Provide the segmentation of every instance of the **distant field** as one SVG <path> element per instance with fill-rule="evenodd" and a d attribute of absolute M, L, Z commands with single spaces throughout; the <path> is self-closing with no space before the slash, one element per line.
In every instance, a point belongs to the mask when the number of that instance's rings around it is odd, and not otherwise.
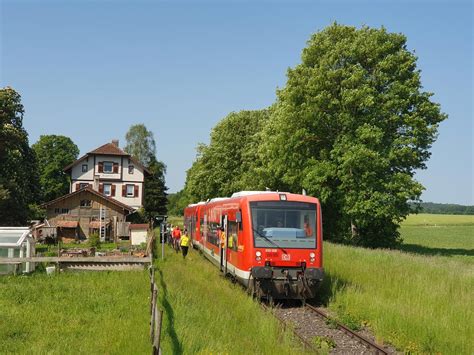
<path fill-rule="evenodd" d="M 50 276 L 39 274 L 28 276 L 20 276 L 0 277 L 0 354 L 10 353 L 59 354 L 149 354 L 151 350 L 149 335 L 149 277 L 147 272 L 100 272 L 68 273 Z"/>
<path fill-rule="evenodd" d="M 467 263 L 474 263 L 474 216 L 421 214 L 419 215 L 411 215 L 402 225 L 400 232 L 404 241 L 401 249 L 404 251 L 426 255 L 435 255 L 449 257 Z"/>
<path fill-rule="evenodd" d="M 453 215 L 431 214 L 413 214 L 408 216 L 406 220 L 403 222 L 403 226 L 430 226 L 453 225 L 469 225 L 474 226 L 474 215 Z"/>

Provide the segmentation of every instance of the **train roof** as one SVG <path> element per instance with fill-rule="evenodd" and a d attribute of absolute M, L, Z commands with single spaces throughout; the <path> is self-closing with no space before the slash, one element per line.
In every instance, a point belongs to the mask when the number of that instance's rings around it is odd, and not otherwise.
<path fill-rule="evenodd" d="M 274 191 L 270 191 L 242 191 L 233 193 L 231 197 L 219 197 L 211 199 L 205 202 L 202 201 L 198 203 L 188 205 L 190 208 L 205 204 L 206 205 L 210 203 L 225 201 L 229 201 L 230 202 L 234 199 L 244 199 L 252 201 L 253 200 L 264 200 L 264 197 L 260 195 L 268 195 L 268 196 L 272 195 L 275 197 L 271 197 L 272 200 L 276 198 L 282 201 L 282 195 L 288 195 L 299 196 L 305 200 L 312 200 L 317 198 L 310 196 L 304 195 L 294 194 L 290 192 Z"/>
<path fill-rule="evenodd" d="M 248 196 L 253 195 L 259 194 L 278 193 L 278 191 L 271 191 L 268 190 L 264 191 L 244 191 L 236 192 L 232 194 L 231 198 L 238 197 Z M 285 192 L 284 192 L 282 193 L 287 193 Z"/>

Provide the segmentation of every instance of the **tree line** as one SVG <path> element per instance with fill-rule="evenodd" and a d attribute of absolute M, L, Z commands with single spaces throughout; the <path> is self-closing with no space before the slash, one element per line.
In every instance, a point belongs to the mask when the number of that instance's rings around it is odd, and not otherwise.
<path fill-rule="evenodd" d="M 39 206 L 43 203 L 59 197 L 69 192 L 70 176 L 62 170 L 68 165 L 76 161 L 79 154 L 79 148 L 70 138 L 60 135 L 43 135 L 30 148 L 28 138 L 28 134 L 23 126 L 24 110 L 20 94 L 10 87 L 0 88 L 0 225 L 9 226 L 26 225 L 30 220 L 45 218 L 45 213 Z M 151 173 L 145 178 L 144 189 L 144 207 L 138 213 L 136 218 L 141 221 L 146 221 L 157 215 L 166 214 L 167 190 L 164 177 L 166 170 L 166 166 L 156 158 L 156 146 L 153 135 L 142 123 L 131 126 L 126 136 L 127 143 L 125 151 L 135 157 Z"/>
<path fill-rule="evenodd" d="M 169 206 L 172 211 L 180 211 L 186 204 L 220 196 L 228 196 L 238 190 L 275 190 L 301 193 L 304 189 L 308 194 L 320 198 L 322 207 L 325 239 L 369 247 L 394 247 L 401 241 L 398 229 L 399 223 L 413 210 L 409 202 L 418 204 L 424 187 L 414 178 L 415 170 L 426 168 L 430 148 L 437 136 L 438 124 L 448 117 L 431 98 L 432 93 L 423 91 L 419 70 L 416 65 L 417 58 L 406 46 L 406 37 L 402 34 L 389 32 L 384 28 L 356 28 L 335 23 L 312 35 L 302 53 L 300 64 L 288 69 L 286 86 L 276 91 L 277 101 L 269 107 L 261 110 L 233 112 L 220 121 L 211 131 L 209 144 L 198 144 L 196 160 L 187 172 L 184 189 L 171 197 Z"/>
<path fill-rule="evenodd" d="M 427 202 L 422 202 L 419 206 L 413 205 L 413 207 L 418 209 L 421 213 L 438 214 L 463 215 L 474 215 L 474 206 L 472 205 L 447 204 Z"/>

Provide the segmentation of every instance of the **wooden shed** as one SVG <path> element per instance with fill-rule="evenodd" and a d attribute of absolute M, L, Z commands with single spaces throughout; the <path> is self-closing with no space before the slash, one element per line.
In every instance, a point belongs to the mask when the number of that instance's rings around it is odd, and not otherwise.
<path fill-rule="evenodd" d="M 64 242 L 70 242 L 87 239 L 91 233 L 97 233 L 103 236 L 105 240 L 112 240 L 116 241 L 122 237 L 128 238 L 128 228 L 123 228 L 123 224 L 127 224 L 126 218 L 130 213 L 134 212 L 134 208 L 124 204 L 110 197 L 104 195 L 88 186 L 43 204 L 42 207 L 46 209 L 47 218 L 50 224 L 57 228 L 57 237 Z"/>

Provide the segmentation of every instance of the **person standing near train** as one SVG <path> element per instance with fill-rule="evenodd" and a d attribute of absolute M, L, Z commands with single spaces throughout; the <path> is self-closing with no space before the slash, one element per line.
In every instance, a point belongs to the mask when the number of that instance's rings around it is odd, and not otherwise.
<path fill-rule="evenodd" d="M 185 230 L 183 234 L 180 239 L 180 245 L 183 257 L 183 259 L 185 259 L 188 252 L 190 239 L 186 230 Z"/>
<path fill-rule="evenodd" d="M 177 227 L 173 230 L 173 242 L 176 253 L 180 252 L 179 251 L 180 246 L 179 246 L 181 235 L 181 231 L 179 226 L 175 226 Z"/>

